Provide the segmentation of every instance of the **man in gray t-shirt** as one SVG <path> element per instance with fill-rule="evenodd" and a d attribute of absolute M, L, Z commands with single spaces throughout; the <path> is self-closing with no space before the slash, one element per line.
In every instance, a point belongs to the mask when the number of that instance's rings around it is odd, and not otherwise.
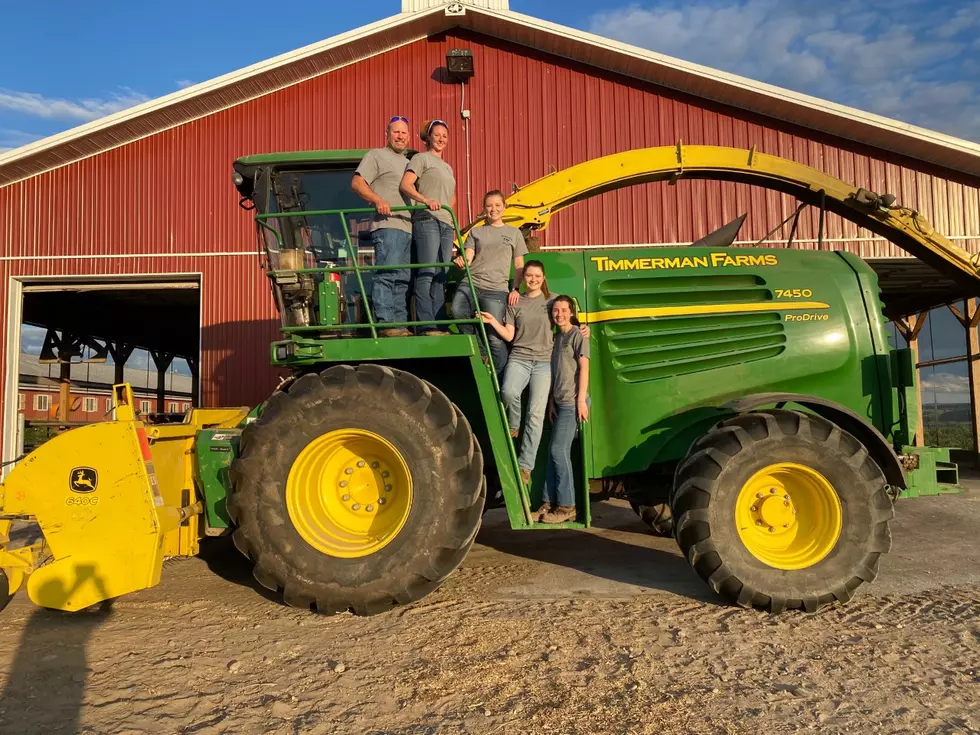
<path fill-rule="evenodd" d="M 375 265 L 408 265 L 411 261 L 411 226 L 410 211 L 391 212 L 392 207 L 408 206 L 410 202 L 400 193 L 399 186 L 407 165 L 406 151 L 409 140 L 408 120 L 402 117 L 394 117 L 389 122 L 386 135 L 387 147 L 369 150 L 360 163 L 352 180 L 352 190 L 377 209 L 377 214 L 371 222 L 371 233 L 375 251 Z M 410 268 L 399 268 L 375 272 L 372 287 L 371 307 L 378 323 L 408 322 L 407 296 L 410 279 Z M 384 336 L 411 336 L 411 332 L 403 327 L 381 329 Z"/>

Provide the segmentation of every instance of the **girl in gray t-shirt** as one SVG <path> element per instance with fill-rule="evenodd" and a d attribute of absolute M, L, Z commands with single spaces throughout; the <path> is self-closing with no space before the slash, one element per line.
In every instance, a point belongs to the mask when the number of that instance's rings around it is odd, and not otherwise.
<path fill-rule="evenodd" d="M 522 482 L 529 484 L 537 455 L 552 381 L 551 361 L 553 352 L 554 338 L 550 309 L 553 298 L 548 290 L 543 262 L 529 259 L 524 267 L 525 292 L 515 305 L 507 307 L 503 323 L 488 311 L 481 312 L 482 320 L 512 346 L 501 384 L 501 396 L 507 411 L 511 435 L 515 439 L 519 436 L 522 412 L 522 393 L 529 388 L 529 401 L 518 459 Z M 587 340 L 590 335 L 586 325 L 582 330 L 582 336 Z M 549 503 L 543 512 L 551 511 Z"/>
<path fill-rule="evenodd" d="M 446 264 L 447 267 L 420 268 L 416 272 L 414 295 L 416 321 L 446 320 L 445 282 L 455 240 L 455 231 L 451 214 L 445 207 L 456 208 L 456 183 L 452 167 L 444 159 L 444 152 L 448 143 L 448 125 L 439 119 L 424 122 L 419 137 L 426 143 L 427 151 L 412 156 L 400 184 L 400 191 L 414 203 L 426 205 L 427 210 L 413 212 L 412 223 L 416 262 L 423 264 Z M 423 326 L 419 327 L 419 334 L 434 335 L 449 335 L 443 326 Z"/>

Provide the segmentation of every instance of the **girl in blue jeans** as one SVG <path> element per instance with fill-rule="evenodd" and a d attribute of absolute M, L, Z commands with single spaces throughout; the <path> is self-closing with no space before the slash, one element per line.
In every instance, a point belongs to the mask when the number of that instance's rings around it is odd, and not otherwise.
<path fill-rule="evenodd" d="M 555 299 L 552 306 L 552 318 L 558 330 L 555 338 L 551 361 L 552 393 L 548 411 L 553 427 L 549 449 L 547 481 L 542 506 L 538 512 L 541 523 L 560 523 L 576 519 L 575 493 L 573 478 L 572 445 L 580 423 L 588 420 L 589 412 L 588 388 L 589 376 L 589 342 L 574 324 L 576 306 L 570 297 L 562 295 Z"/>
<path fill-rule="evenodd" d="M 554 340 L 550 311 L 552 299 L 547 287 L 544 265 L 538 259 L 525 262 L 523 276 L 525 292 L 514 305 L 508 306 L 503 323 L 487 311 L 481 312 L 481 318 L 505 341 L 512 344 L 501 384 L 501 396 L 507 411 L 512 439 L 518 438 L 521 422 L 522 396 L 525 389 L 529 388 L 529 404 L 518 458 L 522 482 L 528 485 L 537 456 L 551 384 L 551 362 Z M 589 339 L 588 327 L 582 327 L 582 337 Z"/>
<path fill-rule="evenodd" d="M 415 319 L 427 322 L 447 319 L 445 289 L 447 270 L 436 265 L 450 262 L 455 238 L 452 217 L 445 206 L 456 208 L 456 183 L 452 167 L 443 158 L 448 142 L 448 125 L 439 119 L 424 122 L 419 134 L 428 149 L 413 156 L 406 169 L 400 184 L 400 192 L 413 202 L 426 205 L 427 209 L 413 213 L 412 223 L 416 262 L 434 266 L 417 269 L 414 288 Z M 418 333 L 430 336 L 448 335 L 448 331 L 438 326 L 421 326 Z"/>

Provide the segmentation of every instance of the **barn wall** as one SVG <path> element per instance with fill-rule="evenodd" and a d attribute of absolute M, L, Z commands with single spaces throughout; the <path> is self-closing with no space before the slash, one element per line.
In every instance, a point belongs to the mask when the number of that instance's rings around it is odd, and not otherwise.
<path fill-rule="evenodd" d="M 473 34 L 461 31 L 426 39 L 70 165 L 0 189 L 0 280 L 4 285 L 0 313 L 6 321 L 8 283 L 14 276 L 201 272 L 202 276 L 202 401 L 204 405 L 255 404 L 268 395 L 278 380 L 268 364 L 268 343 L 274 338 L 276 322 L 266 279 L 257 266 L 250 215 L 240 210 L 230 179 L 232 160 L 244 154 L 290 150 L 369 147 L 382 144 L 385 121 L 393 114 L 407 115 L 415 126 L 426 117 L 441 117 L 452 125 L 448 157 L 463 191 L 466 168 L 460 115 L 461 87 L 444 83 L 441 69 L 448 48 L 467 47 L 474 52 L 477 75 L 466 88 L 465 106 L 472 111 L 472 206 L 486 189 L 528 182 L 554 169 L 630 148 L 685 143 L 750 147 L 795 160 L 873 190 L 892 192 L 974 253 L 980 251 L 980 181 L 882 151 L 855 144 Z M 650 184 L 604 195 L 563 212 L 544 235 L 544 246 L 690 242 L 744 212 L 751 213 L 740 239 L 758 239 L 793 210 L 794 202 L 787 196 L 744 185 L 683 180 L 676 185 Z M 865 257 L 905 254 L 831 215 L 826 235 L 832 248 L 846 247 Z M 815 214 L 802 221 L 800 248 L 815 236 Z"/>

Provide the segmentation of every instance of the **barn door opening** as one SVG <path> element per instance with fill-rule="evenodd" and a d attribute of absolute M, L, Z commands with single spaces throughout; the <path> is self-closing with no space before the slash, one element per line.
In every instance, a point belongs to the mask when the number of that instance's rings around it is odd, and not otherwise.
<path fill-rule="evenodd" d="M 146 422 L 179 421 L 185 411 L 198 404 L 200 345 L 200 279 L 195 275 L 164 276 L 27 279 L 19 282 L 19 298 L 11 293 L 11 323 L 8 327 L 9 349 L 15 352 L 16 368 L 8 358 L 7 408 L 4 425 L 4 461 L 15 459 L 57 434 L 81 425 L 113 418 L 112 384 L 126 381 L 133 386 L 138 411 Z"/>

